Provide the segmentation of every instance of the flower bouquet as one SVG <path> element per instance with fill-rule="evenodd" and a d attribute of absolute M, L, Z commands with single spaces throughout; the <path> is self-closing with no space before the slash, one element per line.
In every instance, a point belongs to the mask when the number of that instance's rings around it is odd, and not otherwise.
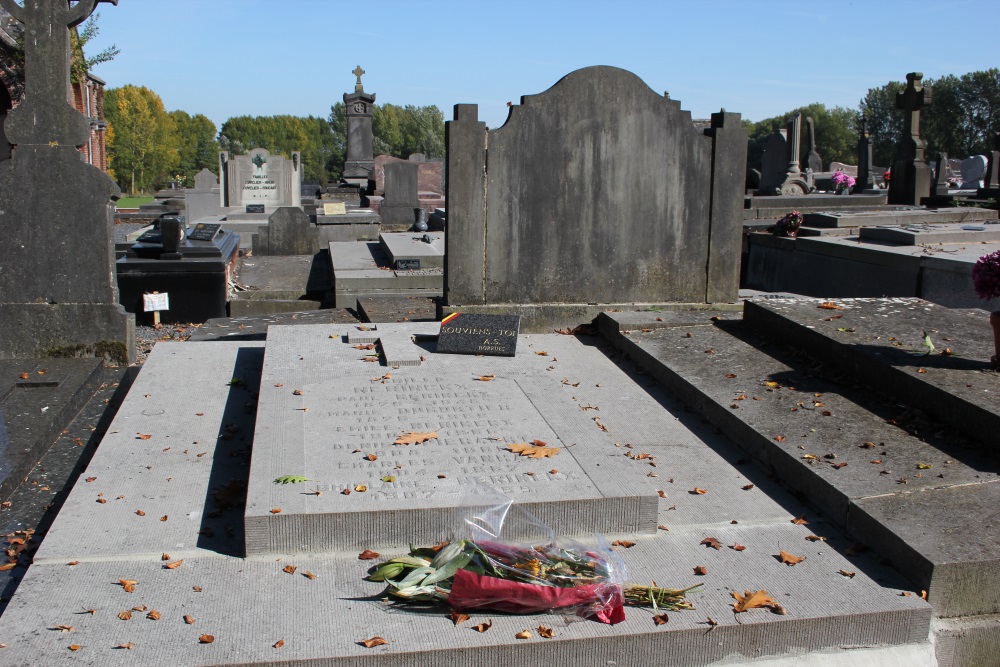
<path fill-rule="evenodd" d="M 845 190 L 849 192 L 854 186 L 856 181 L 853 177 L 845 173 L 841 170 L 837 170 L 832 177 L 832 181 L 836 188 L 836 194 L 842 194 Z"/>
<path fill-rule="evenodd" d="M 801 213 L 797 211 L 793 211 L 780 218 L 772 227 L 768 228 L 769 232 L 776 236 L 789 237 L 796 237 L 804 219 Z"/>
<path fill-rule="evenodd" d="M 990 299 L 1000 298 L 1000 249 L 982 256 L 977 261 L 972 270 L 972 275 L 974 288 L 980 298 L 985 300 Z M 995 354 L 990 361 L 995 368 L 1000 368 L 1000 311 L 996 311 L 990 314 L 990 321 L 994 334 Z"/>
<path fill-rule="evenodd" d="M 511 613 L 530 613 L 557 612 L 595 618 L 603 623 L 614 624 L 624 620 L 624 604 L 644 605 L 659 609 L 676 611 L 694 608 L 684 595 L 701 584 L 685 589 L 671 589 L 639 585 L 624 585 L 619 578 L 623 569 L 607 548 L 590 549 L 578 544 L 573 545 L 552 543 L 539 546 L 523 546 L 487 541 L 462 540 L 421 549 L 411 548 L 410 555 L 392 559 L 376 568 L 366 579 L 386 584 L 389 595 L 403 600 L 446 603 L 457 611 L 485 609 Z"/>

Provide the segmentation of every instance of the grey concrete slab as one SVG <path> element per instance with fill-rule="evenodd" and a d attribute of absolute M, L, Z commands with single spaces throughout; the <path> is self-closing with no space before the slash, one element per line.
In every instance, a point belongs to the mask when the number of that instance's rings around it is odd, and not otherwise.
<path fill-rule="evenodd" d="M 432 321 L 437 319 L 437 306 L 435 300 L 431 298 L 408 295 L 395 297 L 362 297 L 357 300 L 356 312 L 363 321 L 372 322 Z"/>
<path fill-rule="evenodd" d="M 418 233 L 380 233 L 380 241 L 394 265 L 397 260 L 419 260 L 421 268 L 444 267 L 445 243 L 444 232 L 434 232 Z M 425 241 L 424 237 L 430 238 L 430 243 Z"/>
<path fill-rule="evenodd" d="M 987 372 L 993 351 L 992 336 L 985 314 L 980 311 L 949 309 L 918 299 L 840 299 L 836 311 L 819 309 L 819 301 L 792 301 L 774 300 L 746 305 L 746 320 L 748 324 L 780 340 L 789 341 L 823 358 L 834 359 L 858 378 L 923 410 L 945 423 L 992 448 L 1000 442 L 1000 393 L 995 373 Z M 930 333 L 936 348 L 936 354 L 926 356 L 922 341 L 925 330 Z M 946 348 L 952 351 L 950 355 L 940 354 Z"/>
<path fill-rule="evenodd" d="M 968 207 L 960 208 L 934 209 L 915 208 L 908 210 L 882 211 L 831 211 L 819 213 L 805 213 L 804 224 L 813 227 L 852 227 L 914 224 L 963 223 L 967 224 L 976 222 L 995 221 L 999 218 L 996 210 Z"/>
<path fill-rule="evenodd" d="M 285 312 L 266 315 L 210 319 L 202 325 L 191 330 L 189 340 L 193 342 L 202 341 L 231 340 L 266 340 L 266 332 L 268 327 L 274 324 L 304 324 L 351 323 L 358 319 L 350 312 L 344 309 L 328 309 L 320 311 Z"/>
<path fill-rule="evenodd" d="M 888 241 L 904 245 L 919 245 L 943 243 L 967 243 L 1000 242 L 1000 226 L 994 222 L 982 224 L 938 224 L 908 225 L 901 227 L 862 227 L 857 234 L 862 239 L 870 239 Z"/>
<path fill-rule="evenodd" d="M 608 535 L 636 541 L 636 547 L 619 550 L 633 582 L 678 586 L 704 583 L 703 592 L 691 595 L 698 610 L 671 614 L 667 626 L 654 625 L 648 610 L 630 609 L 623 624 L 567 623 L 557 616 L 475 614 L 472 623 L 493 619 L 492 630 L 481 634 L 451 623 L 446 614 L 387 609 L 377 598 L 382 586 L 361 580 L 371 564 L 345 552 L 311 555 L 282 551 L 242 559 L 231 554 L 232 541 L 205 542 L 184 511 L 221 512 L 217 533 L 233 527 L 239 509 L 215 507 L 213 490 L 240 476 L 248 442 L 238 440 L 252 415 L 261 347 L 230 342 L 159 344 L 154 350 L 87 473 L 98 479 L 80 483 L 62 514 L 0 622 L 4 664 L 54 666 L 74 664 L 160 666 L 306 664 L 452 665 L 483 664 L 649 664 L 658 660 L 686 666 L 784 655 L 807 667 L 829 666 L 829 653 L 845 646 L 883 647 L 863 654 L 874 665 L 897 665 L 901 655 L 917 666 L 934 664 L 927 637 L 930 609 L 916 594 L 900 597 L 900 583 L 871 556 L 843 556 L 845 540 L 819 521 L 801 527 L 788 521 L 803 510 L 750 465 L 734 467 L 729 443 L 697 444 L 719 438 L 656 387 L 646 387 L 621 356 L 610 358 L 573 336 L 531 336 L 518 358 L 511 359 L 431 356 L 432 362 L 461 375 L 463 359 L 509 383 L 541 375 L 544 395 L 529 398 L 552 403 L 537 409 L 554 430 L 569 428 L 573 412 L 561 392 L 605 406 L 621 397 L 640 414 L 667 410 L 678 419 L 656 423 L 664 429 L 661 478 L 649 478 L 641 461 L 628 460 L 618 484 L 650 491 L 665 531 L 636 535 L 623 523 Z M 319 343 L 343 346 L 342 339 L 316 339 L 309 327 L 278 327 L 313 344 L 287 356 L 302 383 L 331 380 Z M 784 617 L 757 610 L 733 617 L 731 591 L 766 589 L 789 611 Z M 578 431 L 580 447 L 601 445 L 612 453 L 620 422 L 617 416 L 606 434 L 588 420 Z M 668 467 L 676 482 L 704 479 L 709 493 L 676 498 L 664 478 Z M 169 456 L 174 442 L 205 441 L 205 456 Z M 576 376 L 588 369 L 602 379 L 581 396 L 584 385 L 563 384 L 561 374 Z M 514 634 L 541 624 L 555 628 L 555 639 L 516 640 Z M 93 486 L 99 482 L 125 498 L 93 504 Z M 792 569 L 774 559 L 780 547 L 807 559 Z M 403 551 L 383 548 L 384 536 L 372 532 L 367 544 L 389 558 Z M 357 643 L 378 633 L 390 643 L 368 650 Z M 176 570 L 163 569 L 162 551 L 185 561 Z M 127 513 L 140 501 L 157 509 L 143 517 Z M 138 581 L 135 593 L 126 593 L 116 582 L 123 578 Z M 727 545 L 717 551 L 699 544 L 708 535 Z M 372 364 L 358 363 L 351 376 L 365 378 Z M 117 614 L 137 606 L 147 608 L 123 622 Z M 241 429 L 217 431 L 232 418 Z M 805 539 L 814 532 L 830 541 L 813 543 Z M 692 574 L 695 564 L 708 568 L 703 578 Z M 402 396 L 397 408 L 420 407 Z M 216 637 L 212 644 L 198 643 L 205 632 Z M 659 486 L 668 486 L 666 499 L 654 495 Z M 221 495 L 239 505 L 239 492 Z M 150 609 L 161 613 L 158 621 L 145 618 Z M 742 491 L 745 480 L 757 482 L 754 490 Z M 170 511 L 167 522 L 158 521 L 158 511 Z M 747 547 L 741 552 L 726 548 L 735 542 Z M 858 572 L 852 579 L 836 573 L 840 570 Z M 234 374 L 246 383 L 227 386 Z M 415 370 L 400 369 L 400 380 Z M 713 630 L 705 616 L 720 623 Z"/>

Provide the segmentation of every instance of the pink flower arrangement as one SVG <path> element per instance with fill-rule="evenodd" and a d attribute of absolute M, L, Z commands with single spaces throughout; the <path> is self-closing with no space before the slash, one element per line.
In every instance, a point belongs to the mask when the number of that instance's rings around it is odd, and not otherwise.
<path fill-rule="evenodd" d="M 972 269 L 972 277 L 975 290 L 981 299 L 987 299 L 1000 298 L 1000 249 L 980 257 Z"/>
<path fill-rule="evenodd" d="M 838 170 L 832 177 L 832 181 L 836 187 L 838 192 L 843 190 L 852 188 L 856 182 L 854 178 L 840 170 Z"/>

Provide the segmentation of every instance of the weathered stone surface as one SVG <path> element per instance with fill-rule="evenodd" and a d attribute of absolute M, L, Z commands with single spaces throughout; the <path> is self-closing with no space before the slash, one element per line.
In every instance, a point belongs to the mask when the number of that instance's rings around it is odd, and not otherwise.
<path fill-rule="evenodd" d="M 971 223 L 995 221 L 999 218 L 996 210 L 965 207 L 961 208 L 931 210 L 927 209 L 894 210 L 884 211 L 831 211 L 804 214 L 804 225 L 815 227 L 848 227 L 923 224 L 936 224 L 957 222 Z"/>
<path fill-rule="evenodd" d="M 273 155 L 265 149 L 259 147 L 251 150 L 245 155 L 233 156 L 223 153 L 222 166 L 225 170 L 225 205 L 242 209 L 249 205 L 264 205 L 267 212 L 282 206 L 301 206 L 301 179 L 302 175 L 301 154 L 297 151 L 292 152 L 290 159 L 278 154 Z"/>
<path fill-rule="evenodd" d="M 739 232 L 728 234 L 725 226 L 739 227 L 739 219 L 729 219 L 728 207 L 713 208 L 711 199 L 741 201 L 744 169 L 727 166 L 713 177 L 712 154 L 726 155 L 726 163 L 742 164 L 746 142 L 735 114 L 718 114 L 712 124 L 718 135 L 698 133 L 677 102 L 656 94 L 631 73 L 611 67 L 594 67 L 572 72 L 543 94 L 523 97 L 503 127 L 489 132 L 489 164 L 469 159 L 486 143 L 471 108 L 458 106 L 449 134 L 449 166 L 466 168 L 465 177 L 450 167 L 448 187 L 449 216 L 447 305 L 454 307 L 479 304 L 569 304 L 670 301 L 703 303 L 710 297 L 722 301 L 737 298 L 736 271 L 715 269 L 719 260 L 731 266 L 738 252 Z M 456 152 L 471 151 L 461 166 Z M 731 248 L 723 239 L 731 236 Z"/>
<path fill-rule="evenodd" d="M 375 157 L 374 164 L 375 193 L 385 193 L 385 165 L 393 163 L 407 161 L 416 163 L 418 167 L 418 192 L 443 193 L 443 161 L 434 160 L 430 161 L 419 159 L 419 155 L 412 155 L 406 160 L 387 155 L 380 155 Z"/>
<path fill-rule="evenodd" d="M 923 73 L 911 72 L 906 75 L 907 83 L 905 90 L 896 94 L 896 108 L 904 112 L 904 126 L 897 145 L 897 149 L 891 172 L 888 197 L 889 203 L 919 206 L 922 198 L 930 195 L 931 173 L 930 167 L 924 156 L 925 144 L 920 135 L 919 126 L 921 109 L 932 102 L 931 90 L 923 86 L 922 81 Z"/>
<path fill-rule="evenodd" d="M 209 169 L 204 169 L 196 175 L 194 188 L 187 191 L 184 200 L 186 222 L 193 224 L 205 218 L 219 216 L 224 212 L 220 202 L 219 187 L 216 176 Z"/>
<path fill-rule="evenodd" d="M 769 136 L 765 144 L 762 159 L 760 185 L 757 194 L 761 196 L 776 195 L 786 175 L 787 163 L 787 143 L 786 130 L 782 129 L 775 132 Z"/>
<path fill-rule="evenodd" d="M 385 198 L 378 210 L 384 224 L 395 226 L 412 226 L 415 221 L 415 209 L 421 208 L 418 197 L 418 168 L 416 163 L 401 161 L 385 165 Z"/>
<path fill-rule="evenodd" d="M 253 235 L 252 245 L 255 254 L 264 255 L 313 255 L 321 250 L 320 233 L 316 226 L 311 224 L 309 216 L 297 207 L 281 207 L 269 216 L 268 225 L 260 227 L 257 233 Z"/>
<path fill-rule="evenodd" d="M 357 78 L 354 93 L 344 93 L 343 99 L 346 109 L 348 127 L 347 132 L 347 143 L 343 176 L 344 181 L 355 185 L 366 191 L 373 176 L 373 136 L 372 117 L 376 94 L 364 91 L 361 77 L 365 72 L 358 66 L 353 72 Z"/>

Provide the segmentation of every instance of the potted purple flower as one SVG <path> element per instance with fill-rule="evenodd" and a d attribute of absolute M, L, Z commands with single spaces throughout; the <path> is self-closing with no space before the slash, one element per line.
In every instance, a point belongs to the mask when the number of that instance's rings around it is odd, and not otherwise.
<path fill-rule="evenodd" d="M 836 189 L 836 194 L 843 194 L 845 191 L 849 193 L 855 184 L 855 179 L 851 176 L 838 169 L 834 174 L 831 179 Z"/>
<path fill-rule="evenodd" d="M 789 237 L 795 238 L 796 237 L 804 219 L 801 213 L 797 211 L 793 211 L 780 218 L 772 227 L 768 228 L 769 232 L 776 236 Z"/>
<path fill-rule="evenodd" d="M 974 287 L 980 299 L 991 299 L 1000 298 L 1000 249 L 980 257 L 972 269 Z M 990 314 L 990 321 L 994 335 L 995 353 L 991 361 L 993 366 L 1000 368 L 1000 311 L 995 311 Z"/>

